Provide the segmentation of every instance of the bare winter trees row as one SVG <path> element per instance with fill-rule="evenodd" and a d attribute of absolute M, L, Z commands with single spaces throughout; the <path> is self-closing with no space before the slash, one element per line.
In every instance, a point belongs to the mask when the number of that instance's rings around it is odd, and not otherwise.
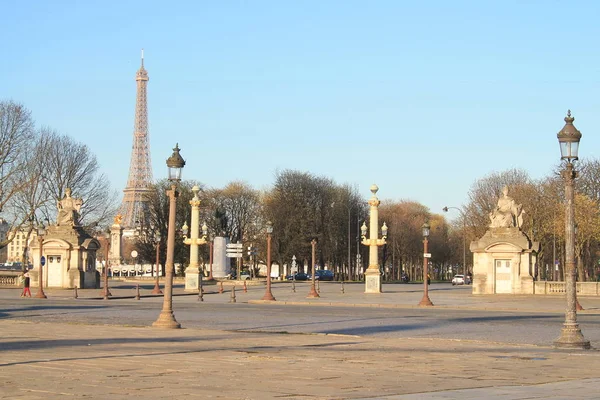
<path fill-rule="evenodd" d="M 114 213 L 116 193 L 111 191 L 109 182 L 99 171 L 99 166 L 95 156 L 87 146 L 77 142 L 70 137 L 56 132 L 49 128 L 36 129 L 31 113 L 21 104 L 10 101 L 0 101 L 0 209 L 2 217 L 9 223 L 11 229 L 24 229 L 30 234 L 37 225 L 47 218 L 51 222 L 55 221 L 57 214 L 57 200 L 63 198 L 66 188 L 71 188 L 74 196 L 86 199 L 81 210 L 83 222 L 92 225 L 105 222 Z M 5 240 L 0 247 L 7 246 Z"/>
<path fill-rule="evenodd" d="M 265 261 L 265 227 L 267 220 L 273 223 L 273 261 L 280 265 L 280 274 L 289 273 L 290 260 L 295 256 L 299 264 L 311 264 L 311 240 L 317 239 L 317 264 L 350 278 L 357 278 L 367 262 L 368 251 L 360 242 L 360 225 L 368 218 L 367 195 L 348 184 L 339 184 L 330 178 L 292 170 L 277 171 L 271 190 L 260 191 L 243 182 L 233 181 L 223 188 L 204 188 L 200 182 L 186 181 L 181 183 L 177 214 L 177 227 L 190 220 L 191 188 L 197 183 L 201 188 L 203 221 L 208 224 L 211 237 L 223 236 L 256 248 L 258 261 Z M 466 244 L 466 271 L 471 270 L 472 257 L 468 249 L 470 242 L 482 236 L 488 228 L 490 211 L 494 208 L 504 186 L 508 186 L 510 195 L 525 211 L 522 230 L 532 239 L 542 244 L 534 274 L 539 279 L 562 279 L 564 231 L 563 183 L 556 167 L 546 178 L 532 180 L 525 171 L 514 169 L 492 173 L 474 182 L 468 194 L 468 203 L 459 207 L 461 211 L 449 224 L 440 210 L 431 210 L 425 205 L 409 200 L 381 200 L 380 223 L 386 221 L 389 228 L 387 244 L 380 251 L 386 279 L 399 279 L 403 271 L 413 279 L 421 279 L 423 251 L 421 225 L 427 221 L 431 224 L 430 249 L 433 276 L 444 278 L 463 270 L 463 243 Z M 87 146 L 49 128 L 36 129 L 31 113 L 23 105 L 10 101 L 0 101 L 0 215 L 13 227 L 26 228 L 31 232 L 38 223 L 46 218 L 53 222 L 57 214 L 56 201 L 62 198 L 67 188 L 71 188 L 74 196 L 83 198 L 82 221 L 86 226 L 109 225 L 116 212 L 118 196 L 100 170 L 96 157 Z M 576 182 L 576 250 L 579 280 L 596 279 L 600 257 L 600 161 L 591 159 L 578 162 L 579 177 Z M 158 232 L 166 239 L 169 203 L 164 191 L 171 185 L 165 180 L 156 183 L 150 197 L 150 216 L 140 238 L 140 257 L 147 262 L 154 259 L 154 233 Z M 175 254 L 176 261 L 185 263 L 190 252 L 178 239 Z M 200 256 L 208 257 L 207 249 L 203 249 Z"/>

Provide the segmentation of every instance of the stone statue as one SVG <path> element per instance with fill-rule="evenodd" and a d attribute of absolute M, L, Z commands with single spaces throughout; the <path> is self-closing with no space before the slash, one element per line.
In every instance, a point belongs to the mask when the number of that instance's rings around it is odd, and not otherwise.
<path fill-rule="evenodd" d="M 490 228 L 501 228 L 514 227 L 521 228 L 523 221 L 523 214 L 522 205 L 516 203 L 508 194 L 508 188 L 506 185 L 502 190 L 502 195 L 499 199 L 496 207 L 489 215 L 491 221 Z"/>
<path fill-rule="evenodd" d="M 77 226 L 79 223 L 79 218 L 80 216 L 79 211 L 84 201 L 80 198 L 75 198 L 71 197 L 71 189 L 67 188 L 65 191 L 65 195 L 62 200 L 58 200 L 57 203 L 58 212 L 57 223 L 58 226 Z"/>
<path fill-rule="evenodd" d="M 227 228 L 227 220 L 226 213 L 217 208 L 215 211 L 215 217 L 214 215 L 215 223 L 215 227 L 217 236 L 219 236 L 224 235 Z"/>

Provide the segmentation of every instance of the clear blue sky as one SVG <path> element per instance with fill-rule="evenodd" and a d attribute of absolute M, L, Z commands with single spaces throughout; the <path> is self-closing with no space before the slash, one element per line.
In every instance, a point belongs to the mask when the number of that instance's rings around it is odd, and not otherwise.
<path fill-rule="evenodd" d="M 114 188 L 121 191 L 126 183 L 131 151 L 135 96 L 135 73 L 140 63 L 140 49 L 145 48 L 145 66 L 149 73 L 148 100 L 151 150 L 154 178 L 166 178 L 165 161 L 177 141 L 187 162 L 183 176 L 219 188 L 234 180 L 244 180 L 261 190 L 273 184 L 275 170 L 291 168 L 333 178 L 336 182 L 356 184 L 366 198 L 372 183 L 379 184 L 381 199 L 415 199 L 439 213 L 444 205 L 459 206 L 467 202 L 467 193 L 473 182 L 489 173 L 516 167 L 526 169 L 534 179 L 548 174 L 560 159 L 556 134 L 562 127 L 566 111 L 570 108 L 583 135 L 580 156 L 597 157 L 600 150 L 600 64 L 598 48 L 600 3 L 577 1 L 323 1 L 30 1 L 4 2 L 0 72 L 0 98 L 23 102 L 33 113 L 38 126 L 48 126 L 86 143 L 97 155 Z"/>

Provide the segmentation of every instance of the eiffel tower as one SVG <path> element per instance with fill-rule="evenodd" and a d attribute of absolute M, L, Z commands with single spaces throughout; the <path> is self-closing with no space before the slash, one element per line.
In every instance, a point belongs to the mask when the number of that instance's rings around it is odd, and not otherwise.
<path fill-rule="evenodd" d="M 124 190 L 124 197 L 119 212 L 123 218 L 122 225 L 125 229 L 134 229 L 137 221 L 143 224 L 147 221 L 147 213 L 148 205 L 147 194 L 151 191 L 150 186 L 152 182 L 152 173 L 148 129 L 147 98 L 147 84 L 149 79 L 148 74 L 144 67 L 144 55 L 142 48 L 141 61 L 141 66 L 136 75 L 137 88 L 133 140 L 129 174 L 126 188 Z"/>

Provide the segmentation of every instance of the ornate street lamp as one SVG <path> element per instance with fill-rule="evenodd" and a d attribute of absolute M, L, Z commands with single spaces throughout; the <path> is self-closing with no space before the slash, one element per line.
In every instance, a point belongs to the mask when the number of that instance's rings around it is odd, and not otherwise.
<path fill-rule="evenodd" d="M 169 198 L 169 217 L 167 243 L 167 253 L 165 265 L 166 271 L 163 307 L 158 318 L 153 324 L 154 327 L 175 329 L 181 327 L 174 317 L 172 305 L 172 291 L 173 285 L 174 263 L 175 232 L 176 214 L 176 199 L 179 194 L 176 189 L 178 183 L 181 179 L 181 173 L 182 169 L 185 165 L 185 160 L 180 156 L 178 144 L 176 145 L 171 156 L 167 159 L 166 163 L 168 167 L 168 176 L 171 183 L 171 189 L 166 191 Z"/>
<path fill-rule="evenodd" d="M 427 222 L 422 225 L 423 242 L 424 246 L 423 265 L 424 294 L 422 299 L 419 304 L 419 306 L 434 306 L 430 299 L 428 295 L 428 266 L 429 262 L 430 254 L 428 254 L 428 238 L 430 234 L 430 226 Z"/>
<path fill-rule="evenodd" d="M 566 293 L 567 305 L 565 319 L 560 337 L 554 343 L 557 348 L 577 348 L 586 349 L 590 348 L 590 342 L 585 339 L 578 325 L 576 316 L 577 312 L 576 307 L 577 300 L 576 289 L 575 252 L 574 209 L 574 181 L 577 176 L 573 163 L 578 157 L 578 146 L 582 135 L 573 124 L 574 119 L 569 110 L 565 119 L 566 124 L 557 136 L 559 141 L 561 153 L 561 159 L 566 161 L 565 166 L 561 174 L 565 182 L 565 257 Z"/>
<path fill-rule="evenodd" d="M 315 281 L 316 271 L 315 266 L 316 268 L 316 248 L 317 240 L 312 238 L 311 242 L 312 250 L 312 265 L 311 270 L 312 274 L 311 279 L 311 288 L 307 298 L 319 298 L 320 296 L 316 290 Z"/>
<path fill-rule="evenodd" d="M 151 293 L 157 295 L 158 295 L 162 294 L 162 290 L 161 292 L 159 284 L 160 270 L 160 264 L 159 253 L 161 238 L 160 232 L 157 231 L 154 236 L 154 241 L 156 245 L 156 269 L 155 284 L 154 288 Z"/>
<path fill-rule="evenodd" d="M 198 196 L 200 189 L 196 184 L 192 189 L 194 195 L 190 203 L 192 209 L 191 212 L 191 225 L 190 238 L 186 237 L 189 229 L 186 222 L 182 228 L 184 238 L 183 243 L 190 246 L 190 263 L 185 272 L 185 291 L 194 290 L 202 291 L 202 277 L 199 266 L 198 258 L 198 246 L 207 243 L 208 228 L 205 222 L 202 226 L 202 237 L 199 237 L 199 219 L 200 199 Z"/>
<path fill-rule="evenodd" d="M 43 243 L 44 237 L 47 232 L 46 227 L 42 221 L 37 229 L 37 234 L 39 242 L 39 255 L 40 253 L 39 262 L 39 285 L 38 290 L 35 296 L 37 298 L 46 299 L 47 297 L 44 292 L 43 285 L 44 287 L 43 278 L 43 266 L 46 260 L 43 254 Z"/>
<path fill-rule="evenodd" d="M 263 300 L 275 301 L 276 300 L 271 291 L 271 237 L 273 230 L 273 226 L 271 222 L 272 221 L 268 221 L 266 226 L 267 240 L 267 271 L 266 290 L 264 295 L 262 299 Z"/>
<path fill-rule="evenodd" d="M 388 231 L 385 221 L 381 229 L 382 238 L 378 239 L 378 206 L 381 204 L 376 195 L 378 190 L 378 186 L 374 184 L 370 188 L 372 195 L 368 203 L 370 206 L 370 235 L 368 239 L 366 238 L 367 232 L 367 227 L 365 221 L 361 227 L 362 243 L 364 245 L 369 246 L 369 265 L 365 273 L 365 293 L 381 293 L 381 275 L 378 260 L 378 247 L 385 245 Z"/>

